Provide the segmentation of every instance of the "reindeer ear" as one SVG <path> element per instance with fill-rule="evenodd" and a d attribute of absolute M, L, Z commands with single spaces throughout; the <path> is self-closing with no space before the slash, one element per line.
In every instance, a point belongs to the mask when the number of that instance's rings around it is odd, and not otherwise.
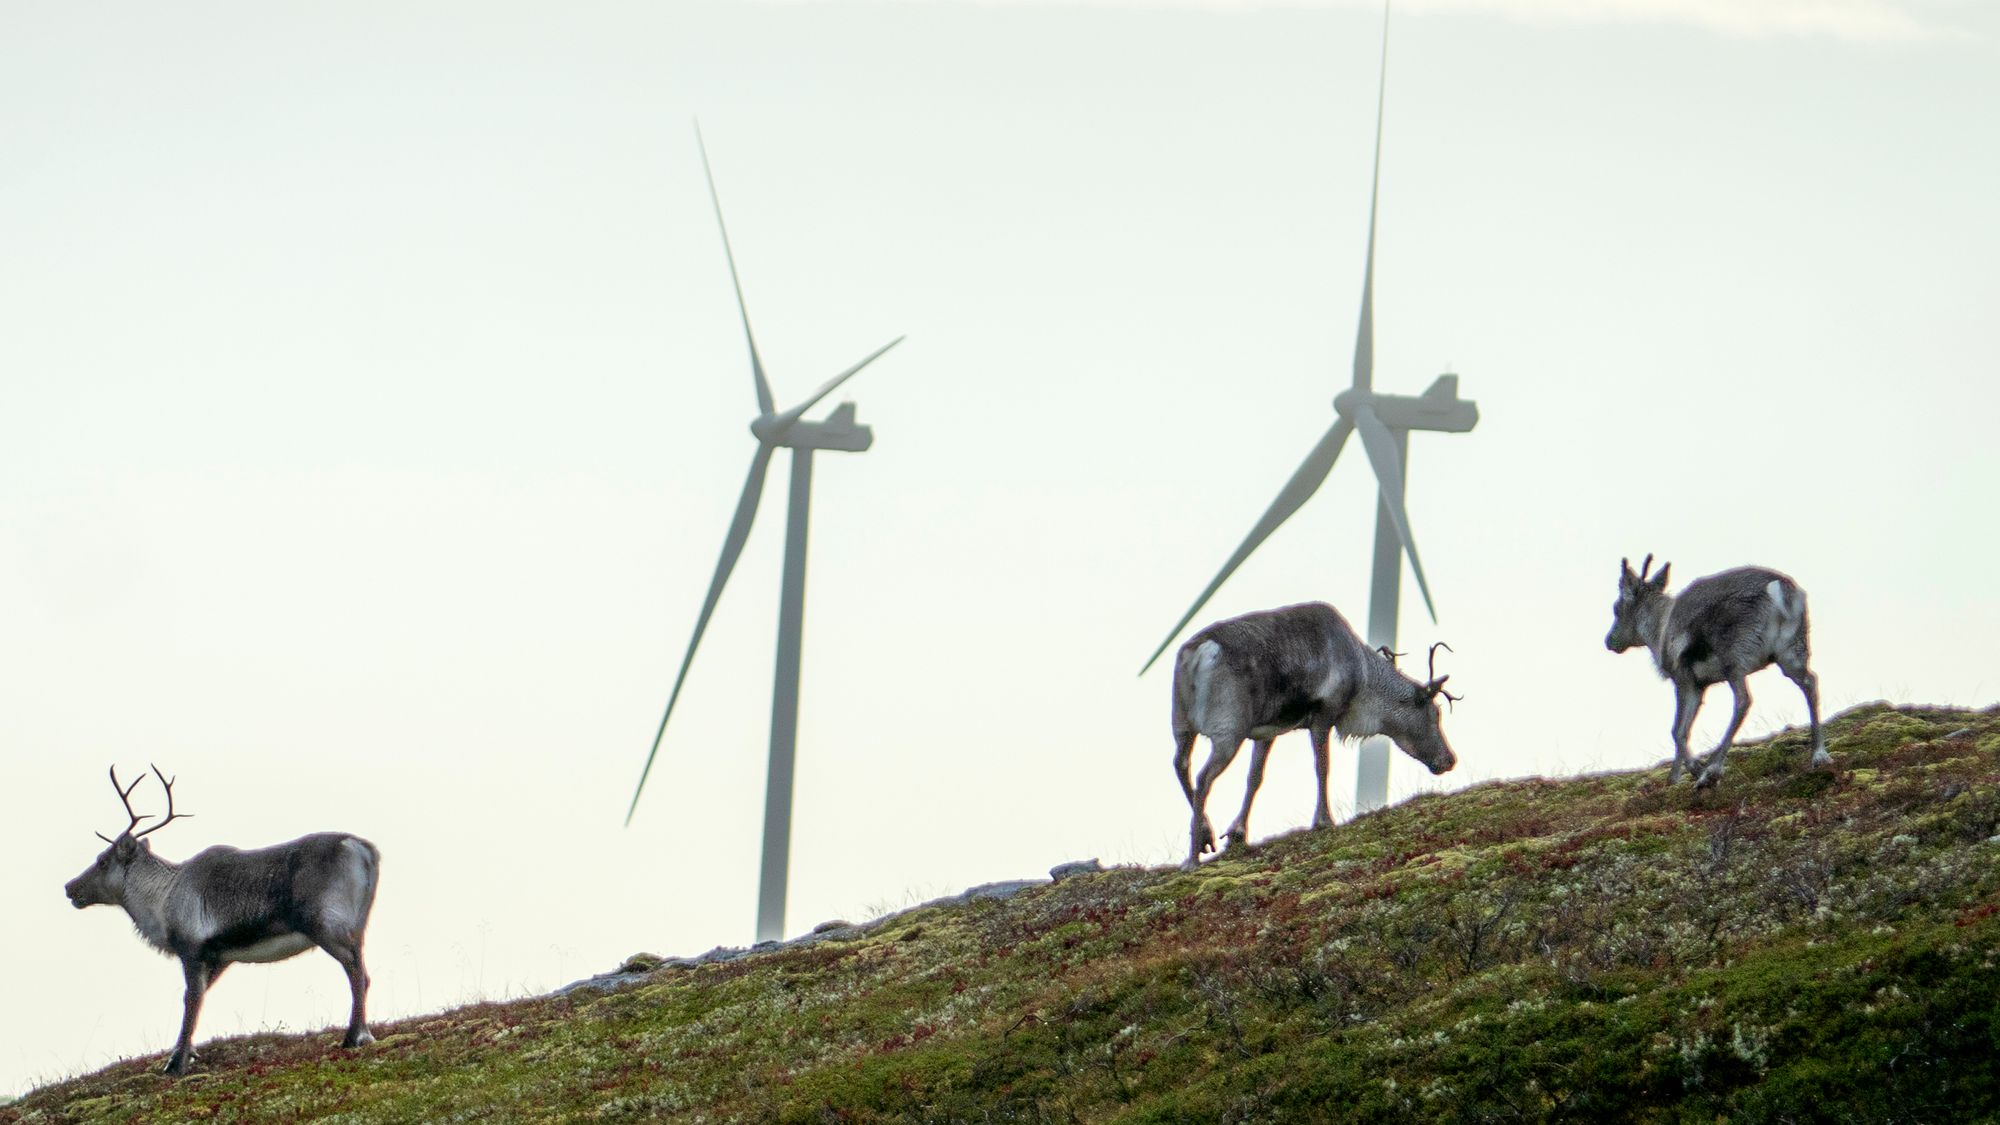
<path fill-rule="evenodd" d="M 1651 580 L 1650 585 L 1655 590 L 1663 591 L 1667 584 L 1671 563 L 1663 565 Z"/>

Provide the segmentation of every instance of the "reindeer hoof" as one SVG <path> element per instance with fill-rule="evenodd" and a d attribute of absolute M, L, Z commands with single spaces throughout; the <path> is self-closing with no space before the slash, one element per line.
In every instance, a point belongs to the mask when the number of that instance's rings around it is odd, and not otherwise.
<path fill-rule="evenodd" d="M 1721 781 L 1722 773 L 1720 769 L 1711 768 L 1703 771 L 1694 783 L 1697 790 L 1707 789 Z"/>
<path fill-rule="evenodd" d="M 1833 764 L 1831 757 L 1824 749 L 1819 749 L 1814 752 L 1810 761 L 1810 766 L 1815 769 L 1830 768 Z"/>
<path fill-rule="evenodd" d="M 169 1076 L 176 1077 L 184 1075 L 187 1069 L 187 1059 L 178 1055 L 169 1058 L 159 1073 Z"/>
<path fill-rule="evenodd" d="M 1180 865 L 1180 870 L 1184 872 L 1191 872 L 1198 869 L 1199 863 L 1197 856 L 1192 855 Z"/>
<path fill-rule="evenodd" d="M 355 1049 L 374 1043 L 375 1038 L 370 1031 L 364 1028 L 357 1034 L 347 1036 L 342 1043 L 342 1048 Z"/>

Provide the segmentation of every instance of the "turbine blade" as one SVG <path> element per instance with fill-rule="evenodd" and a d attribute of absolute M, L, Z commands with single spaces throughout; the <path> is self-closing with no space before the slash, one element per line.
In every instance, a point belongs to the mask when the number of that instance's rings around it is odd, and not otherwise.
<path fill-rule="evenodd" d="M 775 447 L 760 442 L 730 527 L 709 589 L 638 783 L 624 823 L 629 826 L 663 738 L 667 723 L 686 679 L 693 657 L 727 581 L 743 549 L 758 507 L 768 466 Z"/>
<path fill-rule="evenodd" d="M 752 331 L 726 226 L 698 122 L 695 127 L 705 175 L 725 249 L 734 291 L 738 302 L 752 363 L 755 388 L 760 414 L 767 415 L 774 410 L 774 402 Z"/>
<path fill-rule="evenodd" d="M 1427 609 L 1434 623 L 1438 620 L 1412 533 L 1403 498 L 1404 482 L 1402 467 L 1395 438 L 1369 405 L 1364 405 L 1355 411 L 1355 424 L 1378 481 L 1381 502 L 1388 512 L 1410 562 Z"/>
<path fill-rule="evenodd" d="M 1308 500 L 1328 476 L 1353 425 L 1346 417 L 1340 417 L 1314 447 L 1243 541 L 1146 662 L 1139 674 L 1143 676 L 1171 644 L 1173 640 L 1247 557 Z"/>
<path fill-rule="evenodd" d="M 873 352 L 824 384 L 802 403 L 786 411 L 775 419 L 780 428 L 795 422 L 820 401 L 843 383 L 889 350 L 903 341 L 907 337 L 898 337 Z"/>
<path fill-rule="evenodd" d="M 1353 387 L 1366 390 L 1372 388 L 1373 341 L 1372 288 L 1375 249 L 1383 112 L 1386 90 L 1386 62 L 1388 43 L 1388 13 L 1386 0 L 1385 7 L 1382 54 L 1378 90 L 1378 108 L 1364 282 L 1354 362 Z"/>

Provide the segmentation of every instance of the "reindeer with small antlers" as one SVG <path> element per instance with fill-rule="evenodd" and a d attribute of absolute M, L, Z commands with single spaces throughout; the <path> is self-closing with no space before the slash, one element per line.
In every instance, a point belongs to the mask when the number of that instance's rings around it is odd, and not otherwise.
<path fill-rule="evenodd" d="M 182 1075 L 193 1056 L 193 1034 L 205 992 L 230 963 L 280 961 L 318 945 L 344 968 L 352 991 L 351 1015 L 342 1046 L 352 1049 L 374 1041 L 365 1020 L 365 997 L 369 982 L 362 960 L 363 935 L 376 889 L 380 853 L 369 841 L 344 833 L 317 833 L 283 844 L 251 851 L 216 845 L 179 864 L 155 856 L 146 837 L 187 814 L 173 811 L 173 782 L 152 768 L 166 793 L 167 815 L 148 829 L 136 830 L 149 815 L 134 812 L 129 797 L 146 776 L 121 786 L 113 765 L 109 776 L 131 822 L 115 839 L 97 835 L 110 845 L 64 889 L 75 908 L 104 904 L 122 906 L 145 942 L 181 961 L 186 983 L 183 1023 L 164 1073 Z"/>
<path fill-rule="evenodd" d="M 1176 774 L 1193 813 L 1188 868 L 1216 843 L 1204 809 L 1212 784 L 1234 759 L 1245 739 L 1255 740 L 1243 810 L 1225 834 L 1233 848 L 1247 842 L 1248 818 L 1272 742 L 1284 732 L 1305 728 L 1311 737 L 1318 783 L 1318 802 L 1313 828 L 1333 824 L 1327 791 L 1332 734 L 1348 738 L 1382 734 L 1437 775 L 1454 768 L 1457 759 L 1442 735 L 1437 701 L 1459 699 L 1443 690 L 1447 677 L 1435 675 L 1436 644 L 1431 650 L 1431 677 L 1421 685 L 1397 670 L 1392 651 L 1367 647 L 1339 612 L 1326 603 L 1307 603 L 1225 619 L 1196 632 L 1177 653 L 1171 710 Z M 1201 734 L 1210 738 L 1212 750 L 1197 779 L 1189 774 L 1194 743 Z"/>
<path fill-rule="evenodd" d="M 1722 778 L 1729 747 L 1744 721 L 1751 702 L 1746 678 L 1773 663 L 1802 690 L 1808 706 L 1812 768 L 1830 765 L 1820 726 L 1816 676 L 1809 668 L 1809 626 L 1805 593 L 1791 577 L 1763 567 L 1740 567 L 1693 581 L 1677 596 L 1665 593 L 1671 563 L 1649 576 L 1653 556 L 1648 554 L 1637 573 L 1622 559 L 1618 598 L 1613 608 L 1614 621 L 1604 643 L 1617 654 L 1642 644 L 1651 651 L 1658 672 L 1675 686 L 1676 708 L 1672 731 L 1675 755 L 1668 782 L 1678 781 L 1684 769 L 1696 777 L 1696 788 L 1710 787 Z M 1734 695 L 1734 714 L 1721 741 L 1698 774 L 1689 747 L 1690 734 L 1707 687 L 1727 681 Z"/>

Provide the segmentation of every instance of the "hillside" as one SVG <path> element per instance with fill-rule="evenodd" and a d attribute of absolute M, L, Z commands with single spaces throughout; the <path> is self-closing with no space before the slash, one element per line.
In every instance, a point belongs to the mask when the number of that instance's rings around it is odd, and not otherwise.
<path fill-rule="evenodd" d="M 685 1120 L 1060 1122 L 1504 1120 L 1938 1121 L 2000 1118 L 2000 708 L 1975 712 L 1873 705 L 1851 709 L 1828 724 L 1836 771 L 1807 773 L 1801 730 L 1740 747 L 1719 792 L 1665 787 L 1663 770 L 1493 783 L 1413 801 L 1326 831 L 1296 833 L 1197 870 L 1119 868 L 995 897 L 936 904 L 741 960 L 650 967 L 629 987 L 467 1008 L 375 1027 L 381 1041 L 357 1055 L 333 1049 L 334 1035 L 260 1036 L 206 1043 L 196 1075 L 176 1083 L 156 1076 L 157 1054 L 33 1092 L 0 1110 L 0 1122 L 154 1121 Z"/>

